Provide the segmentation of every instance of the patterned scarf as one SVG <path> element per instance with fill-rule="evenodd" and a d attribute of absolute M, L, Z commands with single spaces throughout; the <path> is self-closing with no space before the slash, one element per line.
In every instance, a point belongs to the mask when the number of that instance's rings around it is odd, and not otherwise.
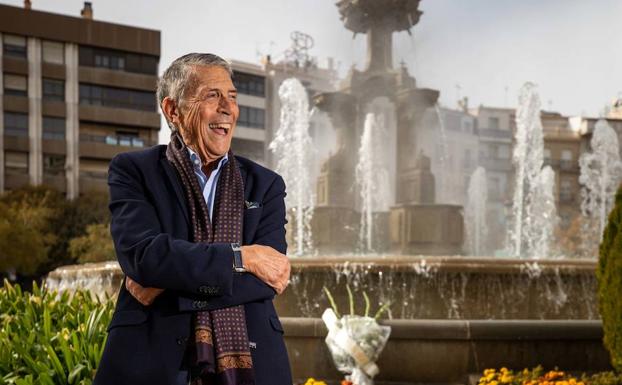
<path fill-rule="evenodd" d="M 191 385 L 254 385 L 254 375 L 243 305 L 233 307 L 209 311 L 198 312 L 194 318 L 194 342 L 191 346 L 189 357 L 191 365 Z M 233 153 L 229 152 L 227 162 L 223 165 L 217 186 L 214 205 L 213 224 L 211 223 L 208 208 L 190 160 L 187 148 L 178 131 L 173 131 L 166 153 L 167 158 L 180 175 L 190 211 L 194 242 L 217 243 L 241 243 L 244 201 L 244 190 L 242 178 Z"/>

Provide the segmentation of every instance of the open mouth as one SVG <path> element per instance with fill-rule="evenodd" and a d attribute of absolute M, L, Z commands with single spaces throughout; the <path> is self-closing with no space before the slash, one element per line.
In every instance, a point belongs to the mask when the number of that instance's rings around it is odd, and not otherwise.
<path fill-rule="evenodd" d="M 216 134 L 224 136 L 226 136 L 231 128 L 231 124 L 229 123 L 209 123 L 209 128 L 213 130 Z"/>

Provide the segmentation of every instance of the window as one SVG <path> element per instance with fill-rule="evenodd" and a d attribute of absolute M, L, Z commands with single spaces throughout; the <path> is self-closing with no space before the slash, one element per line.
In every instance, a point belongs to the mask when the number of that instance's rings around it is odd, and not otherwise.
<path fill-rule="evenodd" d="M 65 135 L 66 129 L 65 120 L 66 119 L 62 118 L 43 116 L 42 121 L 42 135 L 43 139 L 50 140 L 65 140 Z"/>
<path fill-rule="evenodd" d="M 241 93 L 256 96 L 265 97 L 265 81 L 264 77 L 240 72 L 235 71 L 234 74 L 234 84 L 240 94 Z"/>
<path fill-rule="evenodd" d="M 499 124 L 500 122 L 498 117 L 489 117 L 488 120 L 488 129 L 491 129 L 498 130 L 500 126 Z"/>
<path fill-rule="evenodd" d="M 27 85 L 27 77 L 22 75 L 4 74 L 4 93 L 7 95 L 20 96 L 27 97 L 28 90 Z"/>
<path fill-rule="evenodd" d="M 43 94 L 42 95 L 44 100 L 63 101 L 65 100 L 65 91 L 64 93 L 65 86 L 65 82 L 62 80 L 43 78 L 42 81 Z"/>
<path fill-rule="evenodd" d="M 28 137 L 28 114 L 9 112 L 4 112 L 4 135 L 9 136 Z"/>
<path fill-rule="evenodd" d="M 231 146 L 235 153 L 237 154 L 258 162 L 264 162 L 264 147 L 263 142 L 244 139 L 237 138 L 233 137 Z"/>
<path fill-rule="evenodd" d="M 255 108 L 254 107 L 240 106 L 239 108 L 240 112 L 237 123 L 239 125 L 251 128 L 255 128 L 264 129 L 265 125 L 264 117 L 265 113 L 263 109 Z"/>
<path fill-rule="evenodd" d="M 156 111 L 155 93 L 149 92 L 110 87 L 87 84 L 80 84 L 79 93 L 80 91 L 80 103 L 82 104 L 106 106 L 107 107 L 131 109 L 147 111 Z"/>
<path fill-rule="evenodd" d="M 499 145 L 498 150 L 498 158 L 501 159 L 509 159 L 510 157 L 510 146 L 506 145 Z"/>
<path fill-rule="evenodd" d="M 571 150 L 562 150 L 561 155 L 560 167 L 564 170 L 570 170 L 576 166 L 575 162 L 573 160 L 573 154 Z"/>
<path fill-rule="evenodd" d="M 560 183 L 560 194 L 559 198 L 561 202 L 568 203 L 572 201 L 573 199 L 572 182 L 568 180 L 562 180 Z"/>
<path fill-rule="evenodd" d="M 60 175 L 64 174 L 65 164 L 65 155 L 47 154 L 43 154 L 43 173 L 50 175 Z"/>
<path fill-rule="evenodd" d="M 43 62 L 47 63 L 58 64 L 64 64 L 64 47 L 63 43 L 50 41 L 42 41 L 42 54 Z"/>
<path fill-rule="evenodd" d="M 471 168 L 471 151 L 470 149 L 466 149 L 464 154 L 464 158 L 463 167 L 468 169 Z"/>
<path fill-rule="evenodd" d="M 131 127 L 127 127 L 112 125 L 90 124 L 81 124 L 80 142 L 92 142 L 115 146 L 126 146 L 140 148 L 153 144 L 151 140 L 140 137 L 141 133 L 146 136 L 149 134 L 144 130 L 136 129 Z"/>
<path fill-rule="evenodd" d="M 27 49 L 26 38 L 22 36 L 10 35 L 4 35 L 3 40 L 3 55 L 7 56 L 25 59 L 27 58 Z"/>
<path fill-rule="evenodd" d="M 28 174 L 28 152 L 5 151 L 5 172 L 8 174 Z"/>
<path fill-rule="evenodd" d="M 473 133 L 473 126 L 472 121 L 466 119 L 462 121 L 463 128 L 463 132 L 468 133 Z"/>
<path fill-rule="evenodd" d="M 142 54 L 131 53 L 123 51 L 99 48 L 93 47 L 81 46 L 79 50 L 79 65 L 93 67 L 106 68 L 112 70 L 147 74 L 152 75 L 157 75 L 158 59 L 154 56 Z"/>

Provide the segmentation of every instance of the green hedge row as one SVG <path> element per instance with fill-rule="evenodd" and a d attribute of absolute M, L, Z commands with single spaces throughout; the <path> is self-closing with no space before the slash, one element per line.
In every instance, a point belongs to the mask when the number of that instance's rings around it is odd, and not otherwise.
<path fill-rule="evenodd" d="M 0 291 L 0 384 L 14 384 L 18 385 L 37 384 L 53 385 L 64 384 L 91 384 L 104 347 L 106 336 L 106 328 L 112 316 L 114 301 L 100 302 L 85 291 L 78 291 L 71 295 L 66 292 L 60 294 L 34 284 L 31 292 L 23 292 L 19 285 L 12 286 L 6 279 Z"/>

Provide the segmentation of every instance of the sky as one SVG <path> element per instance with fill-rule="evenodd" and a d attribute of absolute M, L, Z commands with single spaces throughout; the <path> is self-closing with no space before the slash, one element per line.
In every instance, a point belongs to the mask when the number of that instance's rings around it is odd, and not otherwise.
<path fill-rule="evenodd" d="M 537 83 L 544 109 L 558 111 L 565 115 L 599 116 L 613 98 L 622 96 L 622 0 L 421 0 L 420 8 L 424 13 L 410 36 L 405 32 L 394 34 L 394 67 L 403 61 L 417 80 L 418 86 L 441 90 L 440 104 L 454 109 L 458 97 L 468 96 L 471 108 L 479 105 L 515 107 L 519 88 L 527 81 Z M 93 0 L 94 19 L 160 30 L 162 52 L 160 66 L 160 74 L 173 59 L 189 52 L 212 52 L 229 59 L 258 63 L 261 54 L 271 54 L 277 61 L 291 44 L 290 32 L 300 31 L 312 36 L 315 43 L 310 52 L 323 65 L 328 57 L 334 58 L 343 76 L 354 63 L 358 69 L 363 69 L 367 42 L 364 35 L 355 36 L 343 27 L 334 0 Z M 75 0 L 32 0 L 33 9 L 78 16 L 84 2 Z M 23 0 L 0 0 L 4 4 L 22 6 Z"/>

